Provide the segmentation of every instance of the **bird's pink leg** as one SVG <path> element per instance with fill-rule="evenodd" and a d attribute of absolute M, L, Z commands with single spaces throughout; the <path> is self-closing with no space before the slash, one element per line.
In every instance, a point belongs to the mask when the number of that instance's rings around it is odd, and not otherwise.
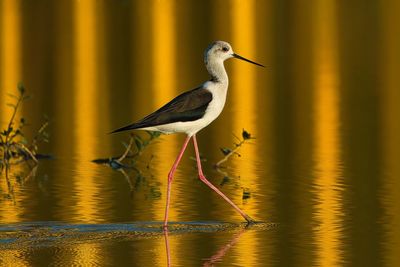
<path fill-rule="evenodd" d="M 193 140 L 195 151 L 197 163 L 198 170 L 198 174 L 201 181 L 203 182 L 218 194 L 223 198 L 231 205 L 245 218 L 247 222 L 251 223 L 255 222 L 252 218 L 245 213 L 236 205 L 226 196 L 217 188 L 207 180 L 203 173 L 202 169 L 201 164 L 197 142 L 196 137 L 197 136 L 193 135 Z"/>
<path fill-rule="evenodd" d="M 171 182 L 172 184 L 173 177 L 177 167 L 183 155 L 188 143 L 189 142 L 191 137 L 189 136 L 187 136 L 181 150 L 174 163 L 168 175 L 167 193 L 167 197 L 164 222 L 164 227 L 167 227 L 168 217 L 169 206 L 170 200 Z"/>

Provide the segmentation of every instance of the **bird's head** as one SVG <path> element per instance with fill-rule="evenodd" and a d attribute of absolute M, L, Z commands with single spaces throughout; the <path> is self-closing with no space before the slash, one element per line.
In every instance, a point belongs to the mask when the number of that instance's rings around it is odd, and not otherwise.
<path fill-rule="evenodd" d="M 209 45 L 209 46 L 206 50 L 204 55 L 204 59 L 206 63 L 206 64 L 210 61 L 224 61 L 230 58 L 235 58 L 243 60 L 256 65 L 264 67 L 264 66 L 260 64 L 247 59 L 233 52 L 233 50 L 230 44 L 224 41 L 216 41 Z"/>

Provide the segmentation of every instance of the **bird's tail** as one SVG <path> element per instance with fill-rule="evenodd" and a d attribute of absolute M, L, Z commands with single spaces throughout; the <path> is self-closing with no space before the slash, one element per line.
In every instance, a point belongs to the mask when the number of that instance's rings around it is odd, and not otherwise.
<path fill-rule="evenodd" d="M 136 129 L 140 127 L 137 123 L 133 123 L 135 124 L 131 124 L 115 130 L 109 133 L 110 134 L 116 133 L 119 132 L 131 130 Z"/>

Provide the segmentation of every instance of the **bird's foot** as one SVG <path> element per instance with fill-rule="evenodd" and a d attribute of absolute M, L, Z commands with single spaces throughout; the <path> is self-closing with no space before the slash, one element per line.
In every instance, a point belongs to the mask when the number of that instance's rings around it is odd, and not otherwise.
<path fill-rule="evenodd" d="M 246 225 L 246 227 L 249 227 L 258 223 L 257 221 L 248 216 L 245 217 L 245 218 L 247 222 Z"/>

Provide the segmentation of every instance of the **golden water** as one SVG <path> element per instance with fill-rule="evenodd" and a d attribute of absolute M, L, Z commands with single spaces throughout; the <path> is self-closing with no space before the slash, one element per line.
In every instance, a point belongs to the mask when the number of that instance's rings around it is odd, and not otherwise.
<path fill-rule="evenodd" d="M 256 0 L 202 1 L 64 0 L 56 1 L 0 0 L 0 123 L 2 130 L 7 124 L 12 110 L 5 105 L 13 100 L 7 94 L 17 94 L 16 85 L 22 81 L 32 97 L 17 114 L 29 121 L 25 134 L 31 139 L 46 113 L 50 119 L 50 143 L 41 145 L 41 152 L 53 155 L 55 159 L 41 161 L 34 175 L 22 180 L 30 171 L 25 165 L 12 168 L 7 181 L 4 170 L 0 178 L 0 266 L 69 265 L 164 266 L 169 260 L 172 266 L 209 266 L 216 262 L 222 266 L 399 266 L 400 228 L 399 160 L 400 156 L 399 84 L 400 60 L 399 4 L 395 1 L 278 1 Z M 265 69 L 232 59 L 225 63 L 230 80 L 227 104 L 219 119 L 198 134 L 205 175 L 246 212 L 259 221 L 278 223 L 278 228 L 221 231 L 217 232 L 198 231 L 168 234 L 168 251 L 164 236 L 96 241 L 89 238 L 73 239 L 62 244 L 48 240 L 43 247 L 33 242 L 23 246 L 24 238 L 13 240 L 6 237 L 6 228 L 18 229 L 31 224 L 40 229 L 58 229 L 59 225 L 81 229 L 90 224 L 102 234 L 106 224 L 123 231 L 124 223 L 160 222 L 164 215 L 166 176 L 184 139 L 182 135 L 162 136 L 146 149 L 136 165 L 142 172 L 140 178 L 135 171 L 127 171 L 132 190 L 124 175 L 105 166 L 93 164 L 91 160 L 121 154 L 129 134 L 107 135 L 109 131 L 141 118 L 181 92 L 195 87 L 208 78 L 202 60 L 203 52 L 209 43 L 219 39 L 230 42 L 238 54 L 266 65 Z M 182 223 L 240 222 L 242 217 L 197 179 L 191 143 L 178 169 L 172 188 L 170 221 Z M 244 127 L 256 138 L 246 144 L 226 164 L 222 174 L 211 167 L 222 157 L 219 148 L 233 146 Z"/>

